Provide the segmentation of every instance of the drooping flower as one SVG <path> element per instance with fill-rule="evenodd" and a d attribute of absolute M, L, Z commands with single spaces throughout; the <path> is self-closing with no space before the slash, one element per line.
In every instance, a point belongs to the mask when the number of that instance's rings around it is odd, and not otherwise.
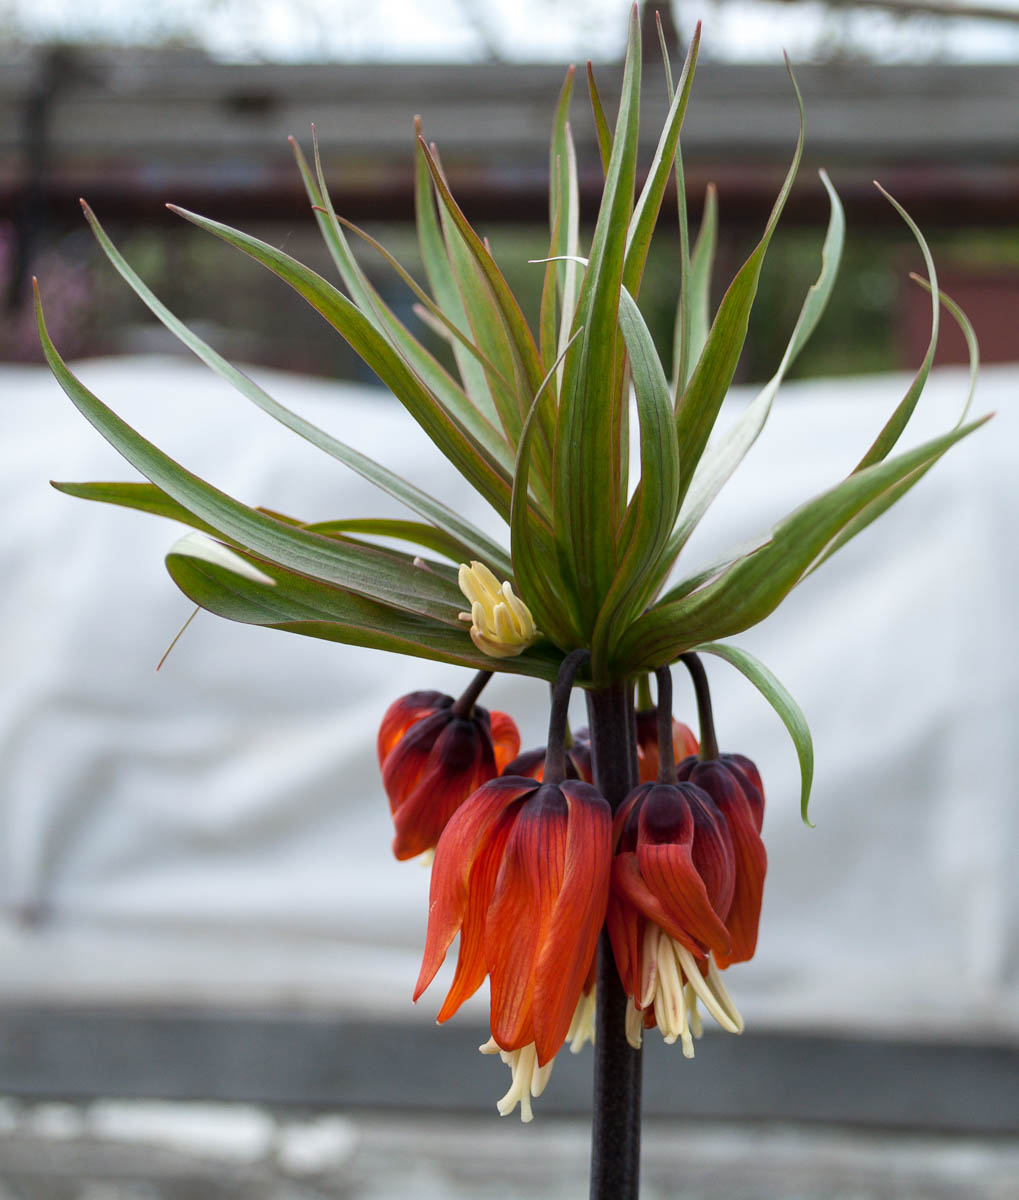
<path fill-rule="evenodd" d="M 637 786 L 617 812 L 614 824 L 615 853 L 607 921 L 617 967 L 630 1001 L 626 1035 L 633 1046 L 640 1046 L 641 1027 L 659 1026 L 668 1044 L 681 1039 L 684 1055 L 693 1057 L 693 1037 L 699 1032 L 698 998 L 723 1029 L 738 1034 L 744 1025 L 719 976 L 715 960 L 730 956 L 733 941 L 725 922 L 731 906 L 736 882 L 736 862 L 730 833 L 722 815 L 707 793 L 692 783 L 655 783 Z"/>
<path fill-rule="evenodd" d="M 573 734 L 572 743 L 566 750 L 566 774 L 568 778 L 576 778 L 588 783 L 593 783 L 593 766 L 590 740 L 588 730 L 584 728 Z M 527 777 L 542 781 L 546 758 L 546 747 L 538 747 L 521 753 L 503 769 L 503 774 Z"/>
<path fill-rule="evenodd" d="M 658 708 L 636 710 L 635 717 L 639 782 L 653 782 L 657 778 L 659 765 L 658 736 Z M 697 738 L 689 726 L 672 718 L 672 737 L 674 758 L 677 762 L 691 755 L 697 754 L 699 747 Z"/>
<path fill-rule="evenodd" d="M 469 565 L 461 563 L 458 576 L 459 587 L 471 605 L 471 611 L 458 614 L 460 619 L 471 624 L 470 635 L 475 645 L 484 653 L 497 658 L 513 657 L 519 655 L 536 640 L 538 633 L 532 614 L 525 603 L 516 595 L 510 582 L 501 583 L 488 567 L 476 560 Z"/>
<path fill-rule="evenodd" d="M 743 755 L 723 754 L 707 761 L 690 756 L 677 766 L 678 777 L 697 786 L 709 795 L 725 821 L 732 841 L 735 870 L 735 883 L 732 902 L 725 922 L 732 942 L 730 951 L 717 953 L 715 957 L 720 968 L 751 959 L 755 952 L 767 862 L 767 855 L 761 836 L 764 812 L 764 794 L 760 776 L 754 763 Z"/>
<path fill-rule="evenodd" d="M 482 786 L 454 813 L 438 842 L 432 874 L 429 919 L 423 962 L 414 997 L 416 1001 L 434 977 L 457 933 L 461 939 L 455 976 L 437 1018 L 442 1023 L 489 977 L 491 990 L 491 1042 L 481 1049 L 500 1053 L 513 1071 L 513 1085 L 498 1106 L 504 1116 L 520 1103 L 522 1120 L 531 1120 L 530 1098 L 543 1090 L 554 1058 L 568 1035 L 581 1005 L 607 903 L 611 855 L 611 814 L 607 802 L 593 786 L 576 780 L 542 784 L 531 778 L 502 776 Z"/>
<path fill-rule="evenodd" d="M 382 719 L 377 741 L 380 768 L 395 827 L 393 853 L 401 861 L 433 850 L 446 823 L 464 800 L 484 782 L 494 777 L 519 751 L 520 738 L 514 721 L 506 714 L 489 710 L 435 691 L 420 691 L 403 696 L 392 704 Z"/>

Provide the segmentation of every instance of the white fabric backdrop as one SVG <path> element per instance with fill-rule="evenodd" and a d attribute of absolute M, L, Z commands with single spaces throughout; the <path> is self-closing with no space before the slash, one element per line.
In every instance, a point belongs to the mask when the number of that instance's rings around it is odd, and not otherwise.
<path fill-rule="evenodd" d="M 462 688 L 466 671 L 198 617 L 158 675 L 153 668 L 191 607 L 166 576 L 161 558 L 178 531 L 155 518 L 73 500 L 49 489 L 47 479 L 130 479 L 133 473 L 77 413 L 42 368 L 0 370 L 3 419 L 0 632 L 1 997 L 316 1004 L 408 1016 L 427 906 L 427 871 L 389 857 L 390 823 L 373 756 L 376 725 L 389 700 L 416 687 Z M 1019 800 L 1017 582 L 1017 367 L 985 370 L 974 410 L 999 409 L 995 421 L 955 450 L 892 512 L 835 557 L 762 626 L 734 640 L 762 657 L 800 700 L 814 731 L 817 759 L 812 832 L 799 823 L 797 762 L 783 727 L 755 690 L 726 664 L 709 659 L 722 746 L 754 757 L 765 779 L 770 867 L 757 959 L 730 972 L 729 987 L 748 1019 L 761 1024 L 934 1031 L 949 1036 L 1019 1029 Z M 313 519 L 355 515 L 401 515 L 398 505 L 249 406 L 202 367 L 180 358 L 83 362 L 79 374 L 109 404 L 175 457 L 242 499 Z M 688 564 L 747 539 L 850 470 L 905 390 L 905 376 L 787 386 L 766 431 L 690 546 Z M 385 393 L 257 371 L 272 394 L 439 495 L 501 538 L 500 520 L 487 512 Z M 545 685 L 497 676 L 484 701 L 515 714 L 527 746 L 544 741 Z M 954 424 L 966 389 L 962 371 L 936 372 L 918 410 L 912 442 Z M 677 671 L 677 713 L 692 714 L 690 688 Z M 430 1020 L 442 996 L 437 983 L 415 1011 Z M 749 393 L 736 392 L 726 411 L 734 414 Z"/>

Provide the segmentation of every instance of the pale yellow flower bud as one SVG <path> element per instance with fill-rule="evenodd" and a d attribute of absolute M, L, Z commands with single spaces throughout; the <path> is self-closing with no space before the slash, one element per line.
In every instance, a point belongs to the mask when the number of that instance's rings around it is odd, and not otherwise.
<path fill-rule="evenodd" d="M 537 639 L 538 632 L 528 606 L 515 594 L 509 581 L 501 583 L 483 563 L 472 561 L 470 565 L 461 564 L 458 577 L 459 587 L 471 605 L 471 611 L 458 614 L 460 619 L 471 624 L 470 635 L 476 646 L 485 653 L 493 657 L 504 658 L 518 655 Z"/>

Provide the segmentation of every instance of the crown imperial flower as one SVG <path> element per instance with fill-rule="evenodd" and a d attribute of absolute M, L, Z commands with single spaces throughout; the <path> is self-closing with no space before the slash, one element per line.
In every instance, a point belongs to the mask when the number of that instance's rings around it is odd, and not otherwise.
<path fill-rule="evenodd" d="M 434 691 L 418 691 L 395 700 L 382 719 L 377 741 L 378 758 L 395 828 L 393 851 L 398 860 L 408 859 L 433 850 L 446 823 L 462 802 L 485 781 L 494 777 L 519 751 L 520 738 L 515 723 L 505 712 L 492 712 L 468 702 Z"/>
<path fill-rule="evenodd" d="M 470 635 L 475 645 L 486 654 L 498 658 L 516 657 L 536 640 L 538 633 L 533 617 L 527 606 L 515 593 L 509 580 L 501 583 L 488 567 L 478 561 L 472 561 L 470 565 L 460 564 L 458 576 L 459 587 L 471 605 L 471 611 L 459 613 L 460 620 L 471 623 Z"/>
<path fill-rule="evenodd" d="M 589 734 L 586 727 L 573 734 L 572 743 L 565 750 L 566 778 L 574 778 L 593 784 L 593 766 Z M 528 777 L 541 781 L 543 776 L 548 748 L 542 746 L 521 753 L 503 768 L 502 774 Z"/>
<path fill-rule="evenodd" d="M 455 935 L 461 935 L 456 973 L 437 1019 L 445 1022 L 490 976 L 492 1040 L 514 1069 L 514 1084 L 500 1108 L 504 1115 L 525 1098 L 522 1077 L 549 1066 L 568 1035 L 582 997 L 608 900 L 610 862 L 611 814 L 607 802 L 593 786 L 574 780 L 543 784 L 529 778 L 504 776 L 484 784 L 454 813 L 438 842 L 433 869 L 425 950 L 414 998 L 418 998 L 436 974 Z M 529 1120 L 529 1105 L 523 1106 L 522 1116 Z M 541 1088 L 547 1075 L 534 1080 Z"/>
<path fill-rule="evenodd" d="M 652 782 L 657 778 L 659 763 L 658 740 L 658 708 L 637 710 L 635 717 L 639 782 Z M 672 739 L 675 761 L 683 760 L 690 755 L 696 755 L 699 749 L 697 738 L 689 726 L 672 718 Z"/>
<path fill-rule="evenodd" d="M 736 866 L 731 837 L 723 817 L 707 793 L 691 783 L 650 783 L 635 788 L 618 811 L 614 825 L 616 845 L 607 922 L 619 974 L 630 1000 L 626 1034 L 632 1045 L 639 1048 L 641 1027 L 658 1024 L 668 1044 L 681 1039 L 684 1055 L 693 1057 L 692 1036 L 697 1034 L 696 999 L 700 1000 L 724 1030 L 738 1034 L 744 1025 L 720 979 L 712 956 L 728 956 L 733 941 L 725 923 L 734 895 Z"/>
<path fill-rule="evenodd" d="M 716 953 L 715 958 L 720 968 L 751 959 L 755 952 L 767 862 L 767 855 L 761 836 L 764 811 L 763 787 L 756 766 L 743 755 L 724 754 L 715 759 L 703 761 L 691 756 L 677 766 L 678 777 L 695 785 L 708 795 L 723 818 L 730 833 L 733 848 L 735 875 L 733 896 L 726 922 L 731 939 L 731 949 Z"/>

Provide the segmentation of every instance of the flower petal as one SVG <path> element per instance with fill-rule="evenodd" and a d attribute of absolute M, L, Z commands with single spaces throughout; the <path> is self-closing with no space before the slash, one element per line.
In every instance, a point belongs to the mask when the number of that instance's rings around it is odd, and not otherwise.
<path fill-rule="evenodd" d="M 437 844 L 431 879 L 428 927 L 422 965 L 413 999 L 417 1000 L 436 974 L 454 937 L 461 927 L 468 906 L 470 877 L 475 860 L 503 811 L 535 788 L 535 781 L 512 777 L 502 777 L 490 781 L 481 787 L 454 813 Z"/>
<path fill-rule="evenodd" d="M 656 845 L 638 844 L 636 856 L 641 875 L 648 889 L 658 900 L 668 917 L 668 923 L 659 925 L 689 948 L 690 938 L 717 953 L 728 953 L 731 943 L 730 936 L 722 919 L 712 906 L 706 887 L 693 861 L 690 845 L 664 844 Z M 702 950 L 696 952 L 703 956 Z"/>
<path fill-rule="evenodd" d="M 418 726 L 413 728 L 387 759 L 383 776 L 391 797 L 396 834 L 393 844 L 394 855 L 401 860 L 413 857 L 435 846 L 450 817 L 469 795 L 496 774 L 490 736 L 476 721 L 440 713 L 420 723 L 420 727 L 427 727 L 438 718 L 448 722 L 437 736 L 414 786 L 399 799 L 397 789 L 410 778 L 414 767 L 420 758 L 415 736 Z"/>
<path fill-rule="evenodd" d="M 505 1051 L 517 1050 L 535 1040 L 532 1017 L 535 964 L 561 889 L 564 874 L 568 828 L 568 802 L 558 786 L 541 785 L 520 809 L 507 843 L 502 865 L 486 921 L 485 949 L 491 984 L 491 1029 L 493 1038 Z"/>
<path fill-rule="evenodd" d="M 418 721 L 441 708 L 448 708 L 453 704 L 453 698 L 438 691 L 419 691 L 402 696 L 390 705 L 383 717 L 377 739 L 377 750 L 380 768 L 386 757 L 409 728 Z"/>
<path fill-rule="evenodd" d="M 697 956 L 703 958 L 707 952 L 706 946 L 696 939 L 686 926 L 677 922 L 674 915 L 648 886 L 645 881 L 635 852 L 624 852 L 615 854 L 612 865 L 611 885 L 616 898 L 623 906 L 630 905 L 648 922 L 653 922 Z M 635 984 L 639 974 L 640 952 L 641 942 L 631 948 Z"/>
<path fill-rule="evenodd" d="M 520 753 L 520 734 L 514 721 L 510 716 L 500 711 L 492 711 L 490 715 L 490 729 L 494 752 L 496 773 L 502 774 L 507 765 Z"/>
<path fill-rule="evenodd" d="M 568 780 L 559 786 L 568 803 L 568 815 L 564 868 L 559 892 L 540 946 L 535 969 L 533 1022 L 538 1064 L 543 1065 L 555 1055 L 563 1044 L 584 986 L 606 912 L 611 864 L 611 810 L 605 798 L 592 785 Z"/>
<path fill-rule="evenodd" d="M 730 832 L 736 867 L 735 888 L 726 923 L 732 938 L 731 951 L 717 955 L 718 966 L 724 968 L 736 962 L 748 961 L 755 952 L 768 856 L 760 836 L 756 809 L 758 799 L 763 809 L 763 799 L 760 792 L 740 769 L 725 759 L 720 762 L 704 762 L 692 772 L 691 779 L 711 795 Z"/>
<path fill-rule="evenodd" d="M 487 967 L 484 951 L 484 932 L 486 919 L 510 832 L 516 815 L 511 807 L 503 809 L 495 821 L 489 828 L 487 836 L 476 856 L 468 881 L 468 900 L 461 927 L 457 965 L 452 983 L 436 1019 L 440 1024 L 453 1015 L 464 1001 L 475 993 L 486 977 Z"/>

